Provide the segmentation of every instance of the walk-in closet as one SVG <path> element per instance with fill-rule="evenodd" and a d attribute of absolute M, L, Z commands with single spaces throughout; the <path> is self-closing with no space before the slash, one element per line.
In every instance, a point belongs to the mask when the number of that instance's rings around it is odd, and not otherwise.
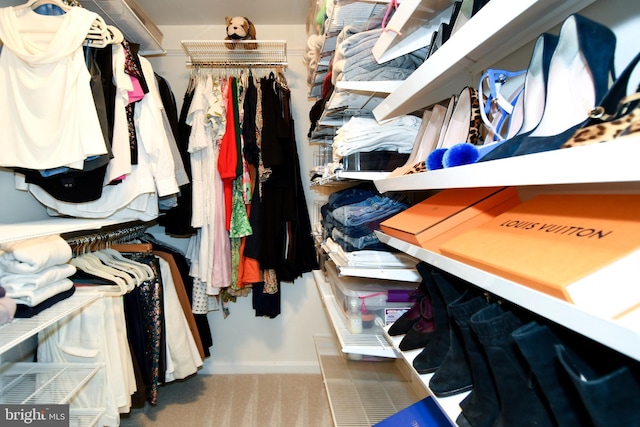
<path fill-rule="evenodd" d="M 58 427 L 279 426 L 633 427 L 640 426 L 640 292 L 636 282 L 640 241 L 640 145 L 639 4 L 622 0 L 288 0 L 284 3 L 141 0 L 0 0 L 0 425 Z"/>

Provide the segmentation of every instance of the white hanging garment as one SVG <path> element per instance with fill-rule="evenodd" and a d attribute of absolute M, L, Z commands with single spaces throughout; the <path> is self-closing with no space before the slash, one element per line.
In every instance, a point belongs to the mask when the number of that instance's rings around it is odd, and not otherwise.
<path fill-rule="evenodd" d="M 176 291 L 171 272 L 171 268 L 168 262 L 161 258 L 158 258 L 161 274 L 164 293 L 163 302 L 166 329 L 167 359 L 167 367 L 171 369 L 165 372 L 165 381 L 170 382 L 176 379 L 183 379 L 197 372 L 198 368 L 202 366 L 203 362 L 185 316 Z"/>
<path fill-rule="evenodd" d="M 73 398 L 72 404 L 73 408 L 98 408 L 100 402 L 106 402 L 105 409 L 101 425 L 114 426 L 119 425 L 119 408 L 127 406 L 130 401 L 132 362 L 129 357 L 122 359 L 126 354 L 120 347 L 122 340 L 113 339 L 121 329 L 118 325 L 120 318 L 116 319 L 113 304 L 114 299 L 107 297 L 97 300 L 70 317 L 56 323 L 39 333 L 37 356 L 40 363 L 85 363 L 90 364 L 105 363 L 106 389 L 99 381 L 87 383 Z"/>
<path fill-rule="evenodd" d="M 0 120 L 0 139 L 2 146 L 1 166 L 34 169 L 47 169 L 65 166 L 81 169 L 86 158 L 107 153 L 90 86 L 90 74 L 85 64 L 82 46 L 88 33 L 98 18 L 97 14 L 81 8 L 71 8 L 66 14 L 55 16 L 39 15 L 30 8 L 0 7 L 0 39 L 4 45 L 0 58 Z"/>

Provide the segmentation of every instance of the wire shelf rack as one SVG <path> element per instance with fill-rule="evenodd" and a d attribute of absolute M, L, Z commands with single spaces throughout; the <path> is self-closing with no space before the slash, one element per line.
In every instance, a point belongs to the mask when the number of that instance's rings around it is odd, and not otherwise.
<path fill-rule="evenodd" d="M 83 386 L 89 382 L 104 366 L 100 364 L 77 363 L 73 364 L 23 363 L 13 363 L 0 366 L 0 403 L 5 404 L 40 404 L 53 403 L 60 404 L 69 403 Z"/>
<path fill-rule="evenodd" d="M 187 65 L 198 67 L 262 67 L 287 66 L 286 40 L 246 40 L 240 41 L 218 40 L 182 40 L 182 46 L 188 57 Z"/>
<path fill-rule="evenodd" d="M 77 310 L 100 298 L 101 294 L 97 292 L 77 292 L 68 299 L 61 301 L 37 315 L 30 318 L 23 318 L 15 319 L 11 322 L 0 326 L 0 355 L 26 339 L 67 316 Z"/>

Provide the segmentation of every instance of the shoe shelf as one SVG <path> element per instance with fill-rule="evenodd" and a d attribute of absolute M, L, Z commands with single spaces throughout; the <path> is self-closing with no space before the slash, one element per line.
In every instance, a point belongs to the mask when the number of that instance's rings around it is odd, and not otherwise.
<path fill-rule="evenodd" d="M 335 297 L 330 284 L 325 278 L 323 273 L 316 269 L 313 274 L 319 293 L 339 342 L 342 352 L 347 354 L 356 355 L 394 358 L 398 358 L 398 352 L 389 343 L 385 337 L 383 328 L 377 325 L 372 328 L 372 332 L 356 334 L 349 332 L 346 316 Z"/>
<path fill-rule="evenodd" d="M 374 181 L 379 192 L 470 187 L 505 186 L 546 186 L 553 185 L 558 187 L 587 184 L 597 189 L 599 184 L 625 183 L 632 185 L 640 180 L 640 172 L 636 160 L 640 154 L 640 137 L 630 137 L 623 140 L 557 150 L 483 162 L 446 169 L 431 171 L 379 180 Z"/>
<path fill-rule="evenodd" d="M 599 317 L 565 301 L 556 298 L 517 283 L 473 267 L 377 231 L 376 234 L 381 241 L 397 249 L 475 285 L 498 297 L 509 301 L 567 328 L 605 345 L 636 360 L 640 360 L 640 335 L 637 324 L 626 324 L 621 321 Z"/>
<path fill-rule="evenodd" d="M 9 323 L 0 326 L 0 355 L 25 340 L 68 316 L 74 312 L 88 305 L 102 296 L 97 292 L 77 292 L 70 297 L 55 304 L 37 315 L 30 318 L 18 318 Z"/>
<path fill-rule="evenodd" d="M 309 97 L 314 98 L 321 98 L 322 86 L 325 78 L 329 71 L 329 65 L 337 44 L 337 38 L 340 32 L 347 25 L 358 25 L 366 23 L 368 19 L 388 7 L 389 0 L 374 0 L 370 1 L 360 0 L 334 0 L 333 4 L 328 12 L 330 15 L 325 19 L 323 34 L 323 41 L 320 50 L 318 63 L 313 73 L 311 88 L 309 93 Z"/>
<path fill-rule="evenodd" d="M 101 364 L 75 363 L 71 364 L 43 363 L 11 363 L 0 366 L 0 403 L 5 404 L 72 404 L 79 391 L 93 379 L 100 380 L 101 378 L 95 375 L 105 367 Z"/>
<path fill-rule="evenodd" d="M 447 415 L 450 420 L 455 421 L 457 417 L 461 412 L 460 403 L 463 399 L 469 395 L 469 391 L 445 397 L 437 397 L 431 390 L 428 383 L 435 373 L 423 374 L 419 374 L 412 368 L 416 379 L 428 394 L 432 396 L 438 404 L 441 410 Z M 388 327 L 384 329 L 385 335 L 388 340 L 400 354 L 400 357 L 405 361 L 408 366 L 413 367 L 413 360 L 421 353 L 422 349 L 411 350 L 407 351 L 401 351 L 398 349 L 404 335 L 396 336 L 392 336 L 388 335 Z"/>
<path fill-rule="evenodd" d="M 451 0 L 403 0 L 386 25 L 386 29 L 372 49 L 372 54 L 378 63 L 383 63 L 400 56 L 428 46 L 431 40 L 432 33 L 437 30 L 440 22 L 448 22 L 451 14 L 452 6 Z"/>
<path fill-rule="evenodd" d="M 375 117 L 380 121 L 414 112 L 447 98 L 469 84 L 469 77 L 494 64 L 536 38 L 540 34 L 560 23 L 569 15 L 579 11 L 596 0 L 520 0 L 516 2 L 511 0 L 491 0 L 454 34 L 373 111 Z"/>

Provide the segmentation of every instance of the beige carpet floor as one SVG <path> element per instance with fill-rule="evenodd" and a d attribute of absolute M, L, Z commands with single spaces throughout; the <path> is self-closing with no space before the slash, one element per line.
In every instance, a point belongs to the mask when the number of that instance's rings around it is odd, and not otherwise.
<path fill-rule="evenodd" d="M 133 409 L 131 413 L 122 416 L 120 424 L 124 427 L 173 427 L 177 426 L 202 427 L 229 427 L 233 426 L 252 427 L 332 427 L 333 423 L 325 388 L 320 374 L 269 374 L 253 375 L 243 374 L 241 375 L 197 375 L 186 380 L 173 382 L 162 386 L 159 391 L 158 404 L 154 407 L 146 403 L 145 408 Z"/>

